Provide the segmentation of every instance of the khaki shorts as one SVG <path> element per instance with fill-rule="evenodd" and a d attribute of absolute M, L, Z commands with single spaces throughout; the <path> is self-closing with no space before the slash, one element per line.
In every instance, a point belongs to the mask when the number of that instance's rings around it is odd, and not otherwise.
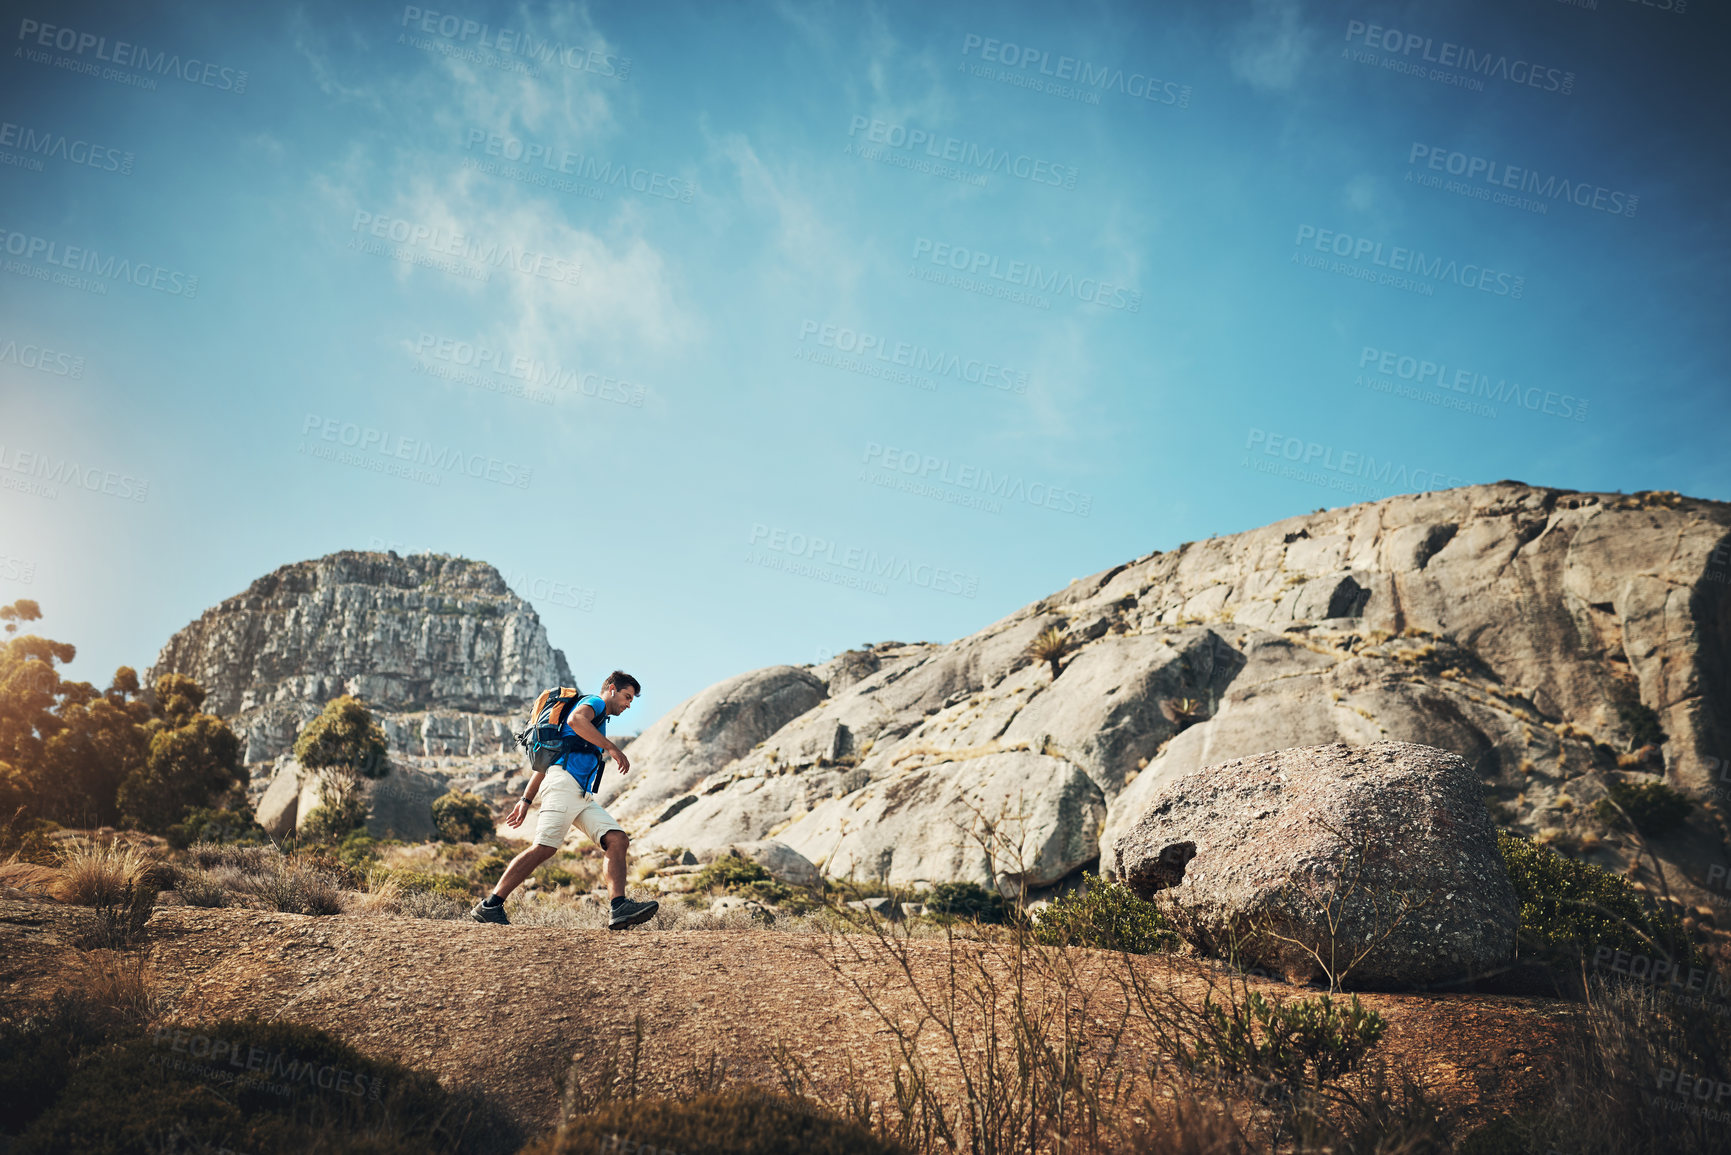
<path fill-rule="evenodd" d="M 624 831 L 594 798 L 580 787 L 570 773 L 561 766 L 554 766 L 548 770 L 538 795 L 539 809 L 533 844 L 557 848 L 562 846 L 573 823 L 599 846 L 604 835 L 611 830 Z"/>

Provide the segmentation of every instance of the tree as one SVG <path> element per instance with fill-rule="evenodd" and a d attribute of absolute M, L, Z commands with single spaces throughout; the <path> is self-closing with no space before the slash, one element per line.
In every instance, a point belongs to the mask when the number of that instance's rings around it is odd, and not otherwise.
<path fill-rule="evenodd" d="M 129 819 L 159 834 L 191 808 L 208 806 L 230 793 L 239 780 L 239 741 L 221 720 L 197 711 L 205 696 L 197 681 L 176 673 L 159 678 L 151 694 L 142 693 L 135 669 L 118 667 L 107 690 L 61 678 L 55 666 L 74 660 L 74 646 L 29 634 L 0 642 L 0 803 L 11 812 L 22 806 L 30 817 L 71 825 L 98 827 Z M 21 600 L 0 609 L 10 633 L 16 622 L 40 620 L 41 612 L 35 601 Z M 129 805 L 120 803 L 125 788 Z"/>
<path fill-rule="evenodd" d="M 328 701 L 322 711 L 300 734 L 293 747 L 294 758 L 304 767 L 313 770 L 376 780 L 389 774 L 388 746 L 385 734 L 361 700 L 348 694 Z"/>
<path fill-rule="evenodd" d="M 320 773 L 322 801 L 301 825 L 314 837 L 339 840 L 366 819 L 366 807 L 361 797 L 361 780 L 376 780 L 390 773 L 386 735 L 361 700 L 345 694 L 326 703 L 320 715 L 303 730 L 294 744 L 293 754 L 303 767 Z"/>
<path fill-rule="evenodd" d="M 0 608 L 0 620 L 5 622 L 5 631 L 9 636 L 17 631 L 17 622 L 39 620 L 41 615 L 38 603 L 30 599 L 20 599 L 9 605 Z"/>
<path fill-rule="evenodd" d="M 136 673 L 128 667 L 119 668 L 106 694 L 88 683 L 63 680 L 54 666 L 74 660 L 75 646 L 34 635 L 23 635 L 0 643 L 0 766 L 0 804 L 61 823 L 94 826 L 117 822 L 116 789 L 124 776 L 144 763 L 147 740 L 140 727 L 152 717 L 151 705 L 139 696 Z M 0 617 L 12 631 L 16 622 L 40 620 L 40 609 L 34 601 L 22 600 L 0 608 Z"/>
<path fill-rule="evenodd" d="M 211 715 L 198 713 L 190 715 L 181 726 L 162 725 L 151 735 L 146 766 L 129 774 L 119 787 L 117 801 L 123 818 L 130 824 L 154 833 L 164 833 L 191 813 L 243 784 L 240 740 L 222 720 Z"/>

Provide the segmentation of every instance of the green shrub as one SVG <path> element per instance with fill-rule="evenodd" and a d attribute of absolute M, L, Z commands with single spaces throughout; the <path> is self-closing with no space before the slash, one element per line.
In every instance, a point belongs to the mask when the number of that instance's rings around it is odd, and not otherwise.
<path fill-rule="evenodd" d="M 366 1152 L 377 1155 L 510 1149 L 510 1123 L 474 1099 L 445 1092 L 434 1077 L 390 1061 L 369 1058 L 322 1030 L 289 1023 L 228 1020 L 194 1026 L 162 1026 L 142 1036 L 132 1033 L 114 1038 L 75 1066 L 54 1099 L 11 1148 L 16 1153 L 76 1151 L 98 1155 L 180 1149 L 198 1150 Z M 263 1056 L 260 1067 L 249 1074 L 244 1062 L 238 1069 L 213 1054 L 219 1040 L 231 1054 Z"/>
<path fill-rule="evenodd" d="M 1639 833 L 1648 836 L 1661 836 L 1678 827 L 1693 809 L 1693 800 L 1666 785 L 1658 782 L 1633 784 L 1612 778 L 1608 790 L 1608 797 L 1595 803 L 1594 813 L 1605 824 L 1616 829 L 1626 829 L 1625 813 Z"/>
<path fill-rule="evenodd" d="M 1059 898 L 1036 914 L 1032 929 L 1035 940 L 1046 945 L 1081 946 L 1143 954 L 1175 948 L 1180 941 L 1158 909 L 1118 881 L 1085 874 L 1082 890 Z"/>
<path fill-rule="evenodd" d="M 469 872 L 469 877 L 484 887 L 490 888 L 497 883 L 511 862 L 513 856 L 507 856 L 495 850 L 474 862 Z"/>
<path fill-rule="evenodd" d="M 695 876 L 693 886 L 695 890 L 702 891 L 717 889 L 732 891 L 751 884 L 772 881 L 771 875 L 762 865 L 750 859 L 734 855 L 727 855 L 716 859 L 702 868 Z"/>
<path fill-rule="evenodd" d="M 1329 996 L 1270 1003 L 1257 992 L 1246 990 L 1240 997 L 1222 1003 L 1209 994 L 1202 1009 L 1202 1024 L 1186 1057 L 1191 1067 L 1221 1076 L 1292 1088 L 1324 1085 L 1355 1069 L 1386 1031 L 1386 1023 L 1376 1012 L 1364 1010 L 1355 995 L 1345 1006 L 1337 1006 Z"/>
<path fill-rule="evenodd" d="M 584 880 L 579 875 L 562 867 L 548 865 L 538 869 L 535 873 L 536 877 L 540 879 L 544 885 L 556 887 L 575 884 Z"/>
<path fill-rule="evenodd" d="M 1002 923 L 1006 915 L 1006 901 L 1002 895 L 973 882 L 947 882 L 936 885 L 923 899 L 929 914 L 989 923 Z"/>
<path fill-rule="evenodd" d="M 313 808 L 298 825 L 297 833 L 303 841 L 318 843 L 340 843 L 365 823 L 367 815 L 367 803 L 358 793 L 337 793 L 336 797 L 330 797 L 321 805 Z"/>
<path fill-rule="evenodd" d="M 250 810 L 234 809 L 197 808 L 189 812 L 185 819 L 167 829 L 166 836 L 173 849 L 181 850 L 199 842 L 246 845 L 261 845 L 269 843 L 269 836 L 257 823 Z"/>
<path fill-rule="evenodd" d="M 689 1101 L 641 1100 L 611 1103 L 575 1118 L 558 1132 L 525 1149 L 524 1155 L 623 1155 L 635 1151 L 647 1155 L 660 1155 L 657 1150 L 688 1155 L 890 1155 L 899 1155 L 903 1149 L 877 1136 L 863 1125 L 835 1116 L 816 1103 L 788 1099 L 753 1087 L 699 1096 Z"/>
<path fill-rule="evenodd" d="M 1596 866 L 1574 860 L 1506 832 L 1498 832 L 1498 844 L 1520 907 L 1519 951 L 1572 971 L 1583 957 L 1602 947 L 1649 955 L 1657 953 L 1700 961 L 1703 957 L 1678 919 L 1653 908 L 1625 879 Z"/>
<path fill-rule="evenodd" d="M 352 830 L 342 839 L 335 852 L 335 858 L 357 874 L 364 874 L 377 863 L 380 841 L 372 837 L 363 827 Z"/>
<path fill-rule="evenodd" d="M 442 839 L 449 842 L 480 842 L 495 835 L 496 826 L 492 809 L 482 797 L 476 794 L 452 791 L 434 800 L 431 805 L 433 821 Z"/>
<path fill-rule="evenodd" d="M 422 871 L 409 868 L 376 868 L 370 877 L 369 886 L 375 886 L 388 879 L 395 882 L 405 892 L 433 893 L 454 898 L 467 898 L 472 896 L 474 887 L 470 880 L 463 876 L 445 872 Z"/>
<path fill-rule="evenodd" d="M 786 907 L 797 913 L 811 909 L 819 903 L 815 896 L 776 881 L 761 864 L 741 856 L 728 855 L 716 859 L 702 868 L 694 877 L 693 890 L 698 893 L 719 890 L 775 907 Z"/>

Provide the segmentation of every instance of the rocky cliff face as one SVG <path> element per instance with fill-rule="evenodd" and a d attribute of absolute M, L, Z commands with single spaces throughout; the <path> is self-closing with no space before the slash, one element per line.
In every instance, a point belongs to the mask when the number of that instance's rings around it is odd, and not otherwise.
<path fill-rule="evenodd" d="M 528 702 L 546 686 L 576 684 L 562 652 L 551 647 L 535 609 L 511 591 L 495 568 L 485 563 L 446 556 L 347 551 L 282 567 L 211 610 L 173 636 L 160 652 L 151 677 L 175 671 L 196 678 L 209 692 L 205 708 L 224 717 L 244 740 L 257 796 L 287 763 L 286 754 L 300 730 L 333 697 L 346 693 L 362 698 L 379 718 L 389 738 L 396 772 L 375 788 L 381 811 L 417 812 L 425 795 L 510 774 L 520 761 L 511 734 Z M 430 820 L 410 817 L 403 834 L 430 829 Z"/>
<path fill-rule="evenodd" d="M 612 779 L 610 808 L 649 844 L 701 847 L 775 836 L 832 871 L 904 881 L 942 876 L 991 880 L 979 837 L 1019 838 L 1028 881 L 1048 881 L 1094 862 L 1112 870 L 1111 847 L 1165 785 L 1210 764 L 1286 747 L 1393 740 L 1438 747 L 1466 758 L 1501 821 L 1615 867 L 1632 862 L 1635 849 L 1588 813 L 1613 779 L 1668 783 L 1702 802 L 1688 829 L 1659 845 L 1682 891 L 1725 851 L 1716 798 L 1731 740 L 1731 505 L 1653 493 L 1628 497 L 1541 489 L 1509 482 L 1358 504 L 1145 556 L 1084 580 L 948 645 L 883 644 L 809 668 L 779 667 L 732 679 L 669 713 L 639 739 L 629 784 Z M 824 697 L 788 720 L 733 704 L 727 726 L 694 728 L 685 721 L 738 694 L 797 706 L 815 678 Z M 1023 653 L 1033 636 L 1056 625 L 1073 644 L 1058 676 Z"/>

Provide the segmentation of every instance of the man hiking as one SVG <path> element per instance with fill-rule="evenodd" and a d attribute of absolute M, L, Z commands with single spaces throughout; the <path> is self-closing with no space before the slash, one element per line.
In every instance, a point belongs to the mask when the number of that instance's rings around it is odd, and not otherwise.
<path fill-rule="evenodd" d="M 629 837 L 595 799 L 604 757 L 611 754 L 621 774 L 629 773 L 629 759 L 605 734 L 607 719 L 627 711 L 641 690 L 636 678 L 616 669 L 602 685 L 600 694 L 581 697 L 565 716 L 560 733 L 576 738 L 547 770 L 535 773 L 505 822 L 514 829 L 523 823 L 533 802 L 539 797 L 540 809 L 533 844 L 513 859 L 490 895 L 471 909 L 471 917 L 480 922 L 508 925 L 503 900 L 561 847 L 573 822 L 604 851 L 611 902 L 609 929 L 623 929 L 646 921 L 658 911 L 658 901 L 638 902 L 626 898 L 626 862 Z"/>

